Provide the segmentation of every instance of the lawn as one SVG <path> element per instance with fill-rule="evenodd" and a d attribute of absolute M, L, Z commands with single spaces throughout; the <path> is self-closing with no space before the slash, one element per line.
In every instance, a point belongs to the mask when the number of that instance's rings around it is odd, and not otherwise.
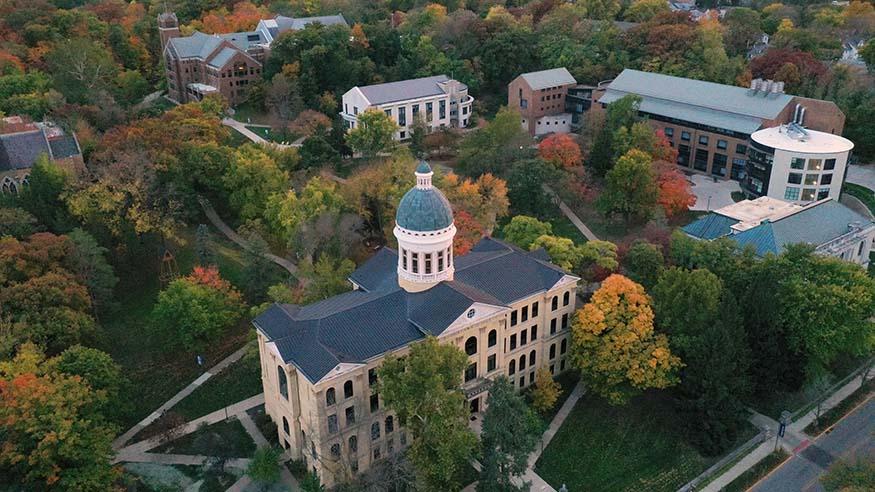
<path fill-rule="evenodd" d="M 105 336 L 100 347 L 112 355 L 114 360 L 121 365 L 136 391 L 136 402 L 131 413 L 121 422 L 123 428 L 132 425 L 153 411 L 174 394 L 195 379 L 205 370 L 243 345 L 251 328 L 245 316 L 237 325 L 229 329 L 225 337 L 211 344 L 201 353 L 207 362 L 203 368 L 196 364 L 196 354 L 179 349 L 169 349 L 162 341 L 151 336 L 151 312 L 156 301 L 160 287 L 157 273 L 135 275 L 120 275 L 120 282 L 116 289 L 118 309 L 101 320 Z M 241 285 L 244 262 L 242 251 L 221 236 L 219 232 L 211 228 L 213 248 L 221 275 L 236 285 Z M 185 243 L 172 248 L 180 275 L 187 275 L 195 264 L 194 225 L 180 233 Z M 154 261 L 157 266 L 161 261 L 160 255 L 156 254 Z M 147 271 L 153 271 L 157 268 L 143 268 Z"/>
<path fill-rule="evenodd" d="M 256 354 L 245 356 L 222 372 L 208 380 L 191 394 L 185 398 L 172 408 L 172 411 L 180 414 L 188 420 L 192 420 L 258 394 L 262 392 L 262 385 L 259 361 Z"/>
<path fill-rule="evenodd" d="M 875 195 L 873 191 L 863 186 L 851 183 L 845 182 L 842 187 L 842 192 L 846 193 L 857 198 L 875 215 Z"/>
<path fill-rule="evenodd" d="M 237 419 L 233 417 L 211 425 L 204 425 L 193 432 L 155 448 L 152 452 L 159 453 L 216 456 L 232 458 L 244 458 L 251 457 L 257 446 L 243 426 Z"/>
<path fill-rule="evenodd" d="M 722 492 L 743 492 L 747 490 L 788 458 L 789 454 L 779 449 L 764 458 L 758 463 L 740 475 L 723 489 Z"/>
<path fill-rule="evenodd" d="M 229 130 L 229 136 L 225 143 L 225 145 L 236 148 L 251 142 L 248 138 L 235 129 L 231 128 Z"/>
<path fill-rule="evenodd" d="M 263 110 L 255 107 L 251 104 L 247 102 L 241 104 L 234 108 L 234 113 L 233 118 L 238 121 L 245 123 L 266 124 L 270 124 L 270 115 Z"/>
<path fill-rule="evenodd" d="M 576 386 L 580 378 L 579 373 L 575 370 L 567 370 L 553 379 L 560 384 L 562 391 L 552 409 L 540 417 L 545 421 L 545 425 L 549 425 L 562 406 Z M 526 401 L 531 404 L 531 392 L 534 387 L 532 385 L 525 393 Z"/>
<path fill-rule="evenodd" d="M 298 137 L 291 132 L 277 131 L 271 128 L 256 126 L 246 126 L 247 129 L 267 140 L 276 143 L 285 143 L 290 144 Z"/>
<path fill-rule="evenodd" d="M 557 490 L 564 483 L 572 490 L 673 492 L 705 470 L 719 458 L 705 458 L 678 436 L 684 435 L 668 394 L 655 392 L 635 398 L 625 406 L 612 406 L 592 395 L 582 397 L 536 464 L 536 472 Z"/>
<path fill-rule="evenodd" d="M 553 232 L 555 235 L 571 239 L 576 245 L 581 245 L 588 241 L 580 231 L 565 215 L 561 213 L 548 221 L 551 224 Z"/>

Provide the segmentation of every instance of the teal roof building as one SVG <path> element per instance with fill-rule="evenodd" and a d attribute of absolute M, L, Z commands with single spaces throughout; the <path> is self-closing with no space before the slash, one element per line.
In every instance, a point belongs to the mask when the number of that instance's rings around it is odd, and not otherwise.
<path fill-rule="evenodd" d="M 448 200 L 441 191 L 431 185 L 431 180 L 433 173 L 431 167 L 425 161 L 421 161 L 416 169 L 417 185 L 406 193 L 400 201 L 396 214 L 396 224 L 400 227 L 409 231 L 422 232 L 440 231 L 449 227 L 453 224 L 453 215 L 451 206 Z"/>

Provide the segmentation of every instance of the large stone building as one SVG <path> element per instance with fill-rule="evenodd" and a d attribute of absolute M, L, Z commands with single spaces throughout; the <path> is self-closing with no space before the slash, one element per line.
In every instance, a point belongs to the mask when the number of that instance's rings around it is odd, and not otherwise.
<path fill-rule="evenodd" d="M 158 16 L 159 33 L 163 51 L 169 98 L 180 103 L 199 100 L 210 94 L 218 93 L 224 96 L 232 106 L 240 103 L 246 99 L 249 85 L 260 79 L 264 61 L 269 52 L 271 43 L 283 32 L 301 29 L 310 23 L 320 23 L 324 25 L 347 24 L 342 15 L 304 18 L 293 18 L 282 16 L 260 21 L 254 31 L 223 34 L 206 34 L 196 31 L 191 36 L 181 37 L 178 20 L 174 13 L 163 13 Z"/>
<path fill-rule="evenodd" d="M 385 408 L 376 389 L 377 369 L 387 355 L 403 355 L 411 344 L 432 336 L 444 343 L 457 346 L 468 355 L 468 367 L 458 379 L 468 399 L 473 419 L 486 407 L 490 379 L 506 375 L 520 390 L 534 383 L 536 368 L 547 367 L 554 375 L 567 369 L 570 319 L 575 308 L 575 290 L 579 279 L 549 263 L 543 251 L 525 252 L 490 238 L 482 239 L 468 254 L 455 258 L 452 247 L 456 230 L 449 202 L 432 184 L 432 170 L 424 161 L 416 169 L 416 185 L 402 199 L 398 207 L 394 232 L 399 250 L 384 248 L 349 276 L 355 290 L 308 306 L 275 304 L 253 321 L 258 333 L 266 411 L 277 424 L 280 441 L 293 458 L 303 459 L 328 487 L 343 481 L 407 446 L 408 437 L 389 408 Z"/>
<path fill-rule="evenodd" d="M 74 134 L 65 132 L 62 128 L 48 122 L 34 123 L 20 116 L 11 116 L 0 119 L 0 194 L 15 194 L 28 184 L 31 169 L 38 159 L 43 155 L 71 172 L 79 172 L 84 168 L 80 147 Z"/>
<path fill-rule="evenodd" d="M 358 115 L 366 110 L 374 109 L 383 111 L 393 119 L 399 127 L 394 136 L 395 140 L 404 140 L 410 137 L 410 128 L 418 117 L 423 119 L 429 131 L 445 127 L 462 128 L 466 127 L 470 118 L 474 98 L 468 94 L 468 86 L 445 75 L 433 76 L 352 88 L 343 95 L 341 115 L 348 129 L 355 128 L 358 123 Z"/>
<path fill-rule="evenodd" d="M 695 172 L 742 181 L 747 174 L 747 161 L 751 135 L 756 131 L 794 122 L 807 128 L 836 135 L 842 134 L 845 117 L 839 108 L 831 102 L 784 94 L 782 82 L 754 80 L 749 88 L 726 85 L 629 69 L 625 69 L 619 76 L 606 85 L 593 108 L 601 109 L 627 95 L 638 95 L 641 99 L 639 114 L 646 116 L 655 129 L 662 131 L 679 153 L 677 164 Z"/>
<path fill-rule="evenodd" d="M 702 240 L 712 240 L 725 237 L 731 239 L 744 248 L 751 248 L 754 254 L 760 257 L 770 254 L 782 254 L 789 245 L 802 243 L 814 246 L 816 253 L 840 258 L 867 267 L 869 263 L 869 254 L 875 239 L 875 222 L 830 198 L 804 205 L 768 197 L 762 197 L 754 200 L 745 200 L 717 210 L 683 227 L 683 231 L 690 236 Z"/>
<path fill-rule="evenodd" d="M 554 133 L 567 133 L 571 131 L 572 121 L 572 114 L 566 110 L 566 99 L 570 90 L 577 86 L 577 82 L 565 67 L 521 74 L 508 84 L 508 107 L 518 109 L 522 117 L 522 126 L 533 136 Z"/>

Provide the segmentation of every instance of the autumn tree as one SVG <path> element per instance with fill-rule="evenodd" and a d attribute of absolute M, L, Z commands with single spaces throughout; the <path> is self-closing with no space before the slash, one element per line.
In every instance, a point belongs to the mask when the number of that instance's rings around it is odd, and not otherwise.
<path fill-rule="evenodd" d="M 508 379 L 503 376 L 494 380 L 489 390 L 489 405 L 484 415 L 481 437 L 482 454 L 480 479 L 477 485 L 477 492 L 499 492 L 527 490 L 530 483 L 520 486 L 516 484 L 527 470 L 529 454 L 534 450 L 543 424 L 515 389 Z"/>
<path fill-rule="evenodd" d="M 489 173 L 483 174 L 473 180 L 469 178 L 464 179 L 450 171 L 447 175 L 438 178 L 434 184 L 443 192 L 452 205 L 454 212 L 466 211 L 479 223 L 483 232 L 491 234 L 498 220 L 507 215 L 509 206 L 507 185 L 504 180 Z"/>
<path fill-rule="evenodd" d="M 536 376 L 535 385 L 531 395 L 533 408 L 541 414 L 545 414 L 553 408 L 562 392 L 561 386 L 554 380 L 552 375 L 547 367 L 543 366 L 536 371 Z"/>
<path fill-rule="evenodd" d="M 269 197 L 266 204 L 264 217 L 275 235 L 289 242 L 304 224 L 322 214 L 342 212 L 346 207 L 344 199 L 337 190 L 335 183 L 317 176 L 308 181 L 299 194 L 292 190 L 282 193 L 275 193 Z"/>
<path fill-rule="evenodd" d="M 288 185 L 288 175 L 280 169 L 275 160 L 261 148 L 255 145 L 245 145 L 238 148 L 235 152 L 223 180 L 225 185 L 229 192 L 229 202 L 239 213 L 242 219 L 247 220 L 262 217 L 269 198 L 275 194 L 284 191 Z"/>
<path fill-rule="evenodd" d="M 238 320 L 243 313 L 245 307 L 240 293 L 231 286 L 229 282 L 221 278 L 215 265 L 208 267 L 195 267 L 191 275 L 173 281 L 160 293 L 152 314 L 155 329 L 168 344 L 182 347 L 188 350 L 193 350 L 214 339 Z"/>
<path fill-rule="evenodd" d="M 658 187 L 650 156 L 640 150 L 634 149 L 622 156 L 607 174 L 605 188 L 597 203 L 600 210 L 606 215 L 620 214 L 628 221 L 634 219 L 640 221 L 645 221 L 650 218 L 658 199 Z"/>
<path fill-rule="evenodd" d="M 348 179 L 346 185 L 339 190 L 345 197 L 348 204 L 360 215 L 365 218 L 365 226 L 371 234 L 391 240 L 396 208 L 402 197 L 414 184 L 413 170 L 415 165 L 411 157 L 402 153 L 394 156 L 390 159 L 360 169 Z"/>
<path fill-rule="evenodd" d="M 399 419 L 412 435 L 412 442 L 407 453 L 417 472 L 417 477 L 424 491 L 438 491 L 459 489 L 464 485 L 458 482 L 459 470 L 467 465 L 478 440 L 468 427 L 468 410 L 465 396 L 460 387 L 461 376 L 467 363 L 467 356 L 455 346 L 441 344 L 432 336 L 423 341 L 412 345 L 409 354 L 403 358 L 387 357 L 378 371 L 379 391 L 387 407 L 395 412 Z"/>
<path fill-rule="evenodd" d="M 602 280 L 610 274 L 616 271 L 619 268 L 617 246 L 609 241 L 597 240 L 590 240 L 580 246 L 581 258 L 581 263 L 576 273 L 580 274 L 581 277 L 589 281 L 598 281 Z"/>
<path fill-rule="evenodd" d="M 0 207 L 0 237 L 5 236 L 10 236 L 21 239 L 41 229 L 41 227 L 36 217 L 24 209 L 16 207 Z"/>
<path fill-rule="evenodd" d="M 543 140 L 538 146 L 539 156 L 545 161 L 559 168 L 570 168 L 582 165 L 582 156 L 580 147 L 572 136 L 562 133 L 558 133 L 549 136 Z"/>
<path fill-rule="evenodd" d="M 3 451 L 0 455 L 0 482 L 15 489 L 60 491 L 75 490 L 96 492 L 111 490 L 119 472 L 109 463 L 113 452 L 111 446 L 115 431 L 96 410 L 100 407 L 105 397 L 91 388 L 82 378 L 53 370 L 47 366 L 42 352 L 32 343 L 20 346 L 18 353 L 13 360 L 0 363 L 0 419 L 3 423 Z"/>
<path fill-rule="evenodd" d="M 575 245 L 571 239 L 555 236 L 543 235 L 536 238 L 531 244 L 529 249 L 533 251 L 542 248 L 546 251 L 550 258 L 551 263 L 565 270 L 570 271 L 577 269 L 580 265 L 584 258 L 584 254 L 582 247 Z"/>
<path fill-rule="evenodd" d="M 674 165 L 666 163 L 657 164 L 657 178 L 658 194 L 657 203 L 663 210 L 666 217 L 671 218 L 676 217 L 685 212 L 696 203 L 697 197 L 692 191 L 690 183 L 681 171 Z"/>
<path fill-rule="evenodd" d="M 358 115 L 356 126 L 347 133 L 346 141 L 353 150 L 360 153 L 365 157 L 372 158 L 382 152 L 390 151 L 394 146 L 394 135 L 399 126 L 387 115 L 383 111 L 375 109 L 369 109 Z"/>
<path fill-rule="evenodd" d="M 661 13 L 668 12 L 669 8 L 667 4 L 658 0 L 635 0 L 629 6 L 623 14 L 624 19 L 633 22 L 645 22 L 651 19 Z"/>
<path fill-rule="evenodd" d="M 552 236 L 552 225 L 548 222 L 543 222 L 533 217 L 522 215 L 512 217 L 511 221 L 502 228 L 502 233 L 505 240 L 525 250 L 529 250 L 532 244 L 542 235 Z"/>
<path fill-rule="evenodd" d="M 576 313 L 572 325 L 572 335 L 571 358 L 575 366 L 580 369 L 582 377 L 591 390 L 614 404 L 621 404 L 644 389 L 669 387 L 677 383 L 677 371 L 682 365 L 679 358 L 670 351 L 666 335 L 653 333 L 653 312 L 643 287 L 620 275 L 614 274 L 606 279 L 592 297 L 591 301 Z"/>
<path fill-rule="evenodd" d="M 454 212 L 454 224 L 457 230 L 453 243 L 453 255 L 458 256 L 466 254 L 485 236 L 484 226 L 475 218 L 469 213 L 465 209 Z"/>

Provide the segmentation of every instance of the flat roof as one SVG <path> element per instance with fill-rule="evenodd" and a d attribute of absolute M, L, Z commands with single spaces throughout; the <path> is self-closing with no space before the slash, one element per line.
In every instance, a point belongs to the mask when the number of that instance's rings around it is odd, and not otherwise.
<path fill-rule="evenodd" d="M 765 196 L 752 200 L 744 200 L 722 208 L 715 210 L 715 213 L 738 220 L 738 222 L 730 227 L 736 231 L 742 231 L 757 226 L 765 219 L 774 220 L 802 209 L 803 207 L 792 202 L 785 201 Z"/>
<path fill-rule="evenodd" d="M 794 132 L 786 124 L 781 126 L 762 129 L 752 134 L 751 139 L 760 144 L 773 148 L 790 152 L 831 154 L 835 153 L 848 152 L 853 149 L 854 143 L 843 137 L 829 133 L 806 129 L 803 136 Z"/>

